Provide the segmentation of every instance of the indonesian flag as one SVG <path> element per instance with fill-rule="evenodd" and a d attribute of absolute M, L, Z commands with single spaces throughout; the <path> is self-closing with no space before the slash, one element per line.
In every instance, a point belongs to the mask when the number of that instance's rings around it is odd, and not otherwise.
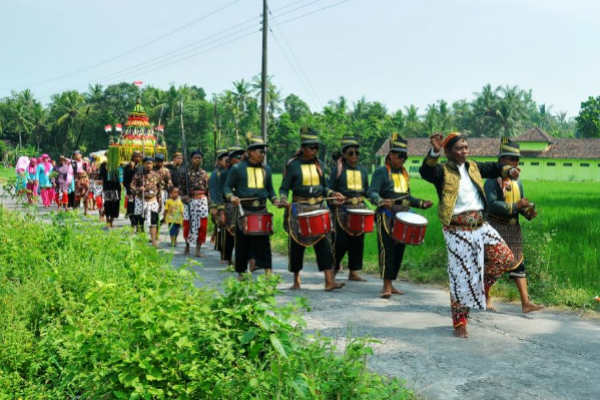
<path fill-rule="evenodd" d="M 106 133 L 110 133 L 112 130 L 112 126 L 110 125 L 105 125 L 105 127 L 104 128 Z"/>
<path fill-rule="evenodd" d="M 156 130 L 162 133 L 163 131 L 164 133 L 164 126 L 162 125 L 158 125 L 156 128 Z"/>
<path fill-rule="evenodd" d="M 132 83 L 138 87 L 142 86 L 143 82 L 138 80 L 136 81 L 135 81 Z"/>
<path fill-rule="evenodd" d="M 115 127 L 116 132 L 117 132 L 121 133 L 122 131 L 122 125 L 120 124 L 116 124 Z"/>

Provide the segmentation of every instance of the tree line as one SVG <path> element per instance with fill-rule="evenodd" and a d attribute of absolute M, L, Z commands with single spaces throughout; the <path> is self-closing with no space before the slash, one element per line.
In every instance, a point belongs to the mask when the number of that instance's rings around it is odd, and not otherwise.
<path fill-rule="evenodd" d="M 29 89 L 14 93 L 0 100 L 0 150 L 5 158 L 14 158 L 15 153 L 33 153 L 46 152 L 55 157 L 78 149 L 88 152 L 107 148 L 108 139 L 103 127 L 107 124 L 124 123 L 139 96 L 153 123 L 165 125 L 165 138 L 170 152 L 180 150 L 180 100 L 184 104 L 183 117 L 189 149 L 198 148 L 204 149 L 207 167 L 212 164 L 215 148 L 244 143 L 247 132 L 260 133 L 260 78 L 234 81 L 231 88 L 210 96 L 200 87 L 192 85 L 172 86 L 166 90 L 150 86 L 140 88 L 127 82 L 106 86 L 93 84 L 84 92 L 70 90 L 53 95 L 46 106 L 34 97 Z M 319 111 L 311 110 L 307 103 L 294 93 L 283 97 L 280 91 L 269 78 L 267 94 L 269 161 L 275 171 L 280 171 L 287 160 L 298 148 L 300 127 L 310 125 L 318 129 L 324 146 L 322 157 L 328 158 L 332 152 L 338 149 L 341 137 L 349 133 L 359 136 L 362 144 L 362 159 L 367 166 L 377 163 L 375 153 L 391 132 L 397 132 L 406 137 L 426 137 L 434 132 L 462 131 L 473 137 L 515 136 L 535 125 L 556 137 L 600 137 L 600 98 L 582 103 L 582 111 L 576 119 L 568 119 L 565 113 L 555 113 L 547 105 L 534 102 L 531 92 L 514 86 L 500 86 L 495 88 L 488 84 L 470 100 L 461 100 L 450 103 L 442 99 L 422 110 L 413 105 L 393 111 L 380 102 L 361 99 L 351 103 L 343 96 L 331 101 Z M 599 109 L 595 112 L 583 108 L 587 103 Z M 596 118 L 596 124 L 589 121 Z"/>

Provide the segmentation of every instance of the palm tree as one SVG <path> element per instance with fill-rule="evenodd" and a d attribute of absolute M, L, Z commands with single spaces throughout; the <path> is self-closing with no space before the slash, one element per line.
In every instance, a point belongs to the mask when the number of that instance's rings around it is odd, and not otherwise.
<path fill-rule="evenodd" d="M 63 143 L 63 148 L 64 150 L 69 139 L 73 140 L 75 124 L 80 120 L 82 115 L 88 115 L 91 108 L 86 102 L 82 95 L 76 91 L 68 91 L 53 97 L 53 102 L 54 114 L 58 116 L 55 123 L 58 128 L 64 128 L 65 140 Z M 79 143 L 79 142 L 85 121 L 83 118 L 81 125 L 79 134 L 74 142 L 76 147 Z"/>

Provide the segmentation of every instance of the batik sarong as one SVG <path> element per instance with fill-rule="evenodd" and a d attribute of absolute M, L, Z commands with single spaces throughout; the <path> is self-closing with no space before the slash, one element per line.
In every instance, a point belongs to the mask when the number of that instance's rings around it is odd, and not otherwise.
<path fill-rule="evenodd" d="M 450 225 L 443 227 L 443 234 L 446 242 L 448 257 L 448 271 L 452 313 L 454 326 L 466 325 L 470 308 L 481 309 L 486 309 L 486 295 L 497 279 L 505 272 L 516 268 L 513 255 L 509 248 L 496 230 L 483 220 L 480 212 L 468 212 L 453 217 Z"/>

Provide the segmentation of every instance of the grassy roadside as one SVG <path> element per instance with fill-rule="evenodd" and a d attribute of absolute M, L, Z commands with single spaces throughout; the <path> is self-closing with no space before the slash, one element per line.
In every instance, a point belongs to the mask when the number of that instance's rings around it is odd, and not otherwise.
<path fill-rule="evenodd" d="M 106 232 L 70 213 L 58 213 L 50 224 L 39 223 L 34 216 L 8 211 L 0 206 L 0 306 L 0 398 L 53 399 L 145 398 L 150 399 L 192 398 L 235 399 L 413 399 L 414 395 L 398 381 L 370 373 L 366 367 L 366 358 L 371 352 L 367 340 L 352 340 L 344 349 L 336 349 L 330 340 L 319 337 L 305 337 L 302 330 L 304 323 L 298 311 L 304 303 L 278 305 L 275 300 L 277 277 L 240 282 L 234 279 L 226 280 L 224 293 L 193 287 L 194 275 L 185 266 L 177 270 L 171 267 L 170 258 L 147 245 L 145 238 L 129 236 L 124 230 Z"/>

